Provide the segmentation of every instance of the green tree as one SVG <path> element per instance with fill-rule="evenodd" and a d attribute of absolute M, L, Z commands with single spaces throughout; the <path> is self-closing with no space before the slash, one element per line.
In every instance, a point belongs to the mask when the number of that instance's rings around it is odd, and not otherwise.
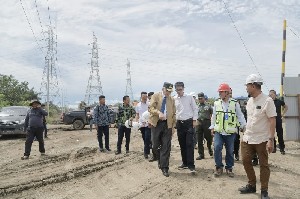
<path fill-rule="evenodd" d="M 0 74 L 0 107 L 6 106 L 11 105 L 9 106 L 18 105 L 28 105 L 29 101 L 33 99 L 38 99 L 38 93 L 36 93 L 33 89 L 32 87 L 31 90 L 28 86 L 28 82 L 24 81 L 25 82 L 20 82 L 17 80 L 11 75 L 8 75 L 10 76 Z"/>

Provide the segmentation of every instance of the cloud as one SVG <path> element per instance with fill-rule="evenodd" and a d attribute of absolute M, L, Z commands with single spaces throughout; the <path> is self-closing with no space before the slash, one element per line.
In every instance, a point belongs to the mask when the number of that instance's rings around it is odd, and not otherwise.
<path fill-rule="evenodd" d="M 93 31 L 98 38 L 100 77 L 104 93 L 110 102 L 120 101 L 125 93 L 126 83 L 126 63 L 128 58 L 131 63 L 131 69 L 132 83 L 134 95 L 138 98 L 140 91 L 159 91 L 164 81 L 176 82 L 181 81 L 185 82 L 187 92 L 198 92 L 202 91 L 209 96 L 217 96 L 216 89 L 220 83 L 227 82 L 233 87 L 235 96 L 245 95 L 244 81 L 248 74 L 260 72 L 265 80 L 269 88 L 279 89 L 281 68 L 282 28 L 282 21 L 286 18 L 289 25 L 295 33 L 300 33 L 300 28 L 297 22 L 299 18 L 299 2 L 295 0 L 271 1 L 251 0 L 243 1 L 237 0 L 225 1 L 229 11 L 255 63 L 256 67 L 252 63 L 231 21 L 222 1 L 218 0 L 174 0 L 170 1 L 164 0 L 149 1 L 149 0 L 118 1 L 102 0 L 73 0 L 71 6 L 69 1 L 37 1 L 37 5 L 32 1 L 22 1 L 27 15 L 39 44 L 43 48 L 43 52 L 38 48 L 19 0 L 2 2 L 3 8 L 0 12 L 0 36 L 1 40 L 0 53 L 0 72 L 6 74 L 11 74 L 21 81 L 28 81 L 31 86 L 39 90 L 43 75 L 47 42 L 44 38 L 49 22 L 49 13 L 51 18 L 52 25 L 56 25 L 58 53 L 57 71 L 59 86 L 64 92 L 64 98 L 70 104 L 74 104 L 84 99 L 90 72 L 91 48 L 88 44 L 92 42 Z M 287 61 L 286 75 L 299 74 L 299 39 L 288 28 Z M 51 9 L 48 13 L 48 4 Z M 40 15 L 38 19 L 37 8 Z"/>

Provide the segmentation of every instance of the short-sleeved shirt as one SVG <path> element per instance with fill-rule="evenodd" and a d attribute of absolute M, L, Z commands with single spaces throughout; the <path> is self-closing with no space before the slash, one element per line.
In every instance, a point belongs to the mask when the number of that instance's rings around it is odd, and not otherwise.
<path fill-rule="evenodd" d="M 198 113 L 198 120 L 210 120 L 211 118 L 212 112 L 213 114 L 213 110 L 211 106 L 211 105 L 205 102 L 206 103 L 199 103 L 198 106 L 199 110 Z"/>
<path fill-rule="evenodd" d="M 277 116 L 276 112 L 275 103 L 274 105 L 273 99 L 262 93 L 255 97 L 256 98 L 251 97 L 248 102 L 246 107 L 247 111 L 247 121 L 246 130 L 244 134 L 243 139 L 244 142 L 248 142 L 250 144 L 260 144 L 260 143 L 268 141 L 269 137 L 270 125 L 269 118 Z"/>
<path fill-rule="evenodd" d="M 277 99 L 275 99 L 274 102 L 276 108 L 277 118 L 276 116 L 277 120 L 279 118 L 281 118 L 281 107 L 285 106 L 285 102 L 281 100 Z"/>
<path fill-rule="evenodd" d="M 140 127 L 146 127 L 148 126 L 147 122 L 146 124 L 143 124 L 144 120 L 143 122 L 142 116 L 144 112 L 148 111 L 149 102 L 148 104 L 148 102 L 144 103 L 143 102 L 139 102 L 136 107 L 136 113 L 140 114 L 139 115 L 139 121 Z"/>

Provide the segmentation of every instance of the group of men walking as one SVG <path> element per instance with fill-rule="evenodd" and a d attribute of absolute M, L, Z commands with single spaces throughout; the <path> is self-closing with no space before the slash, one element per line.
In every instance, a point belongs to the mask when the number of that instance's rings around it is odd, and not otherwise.
<path fill-rule="evenodd" d="M 232 96 L 232 90 L 228 84 L 224 83 L 220 84 L 218 90 L 220 98 L 214 102 L 213 106 L 206 102 L 204 93 L 199 93 L 197 104 L 193 97 L 184 93 L 185 86 L 183 82 L 175 82 L 175 90 L 178 95 L 172 96 L 173 84 L 164 82 L 161 92 L 154 93 L 141 92 L 141 100 L 135 108 L 131 105 L 129 96 L 123 96 L 123 103 L 119 106 L 116 121 L 118 132 L 116 155 L 121 154 L 124 135 L 126 140 L 125 147 L 127 154 L 130 149 L 131 126 L 134 119 L 138 121 L 144 144 L 144 158 L 149 159 L 151 147 L 153 155 L 149 161 L 156 161 L 164 176 L 169 177 L 169 164 L 172 136 L 176 129 L 181 152 L 182 163 L 177 169 L 189 169 L 191 173 L 195 175 L 194 146 L 194 134 L 197 133 L 198 147 L 198 155 L 195 160 L 201 160 L 205 158 L 204 149 L 204 138 L 206 141 L 209 155 L 214 157 L 215 164 L 214 177 L 222 176 L 224 167 L 227 175 L 234 178 L 234 155 L 239 158 L 238 148 L 234 146 L 239 138 L 239 132 L 243 132 L 241 143 L 241 149 L 243 165 L 248 178 L 248 185 L 239 189 L 241 194 L 252 193 L 256 192 L 256 178 L 252 162 L 253 157 L 257 154 L 260 164 L 261 198 L 268 198 L 268 185 L 270 174 L 268 162 L 268 154 L 275 151 L 275 126 L 279 142 L 280 153 L 285 154 L 282 128 L 281 111 L 281 105 L 286 113 L 287 107 L 283 102 L 276 99 L 276 92 L 271 90 L 268 96 L 262 93 L 261 88 L 263 81 L 260 76 L 253 74 L 247 77 L 245 86 L 249 97 L 246 107 L 247 117 L 247 123 L 239 103 Z M 28 159 L 34 135 L 39 141 L 41 154 L 46 153 L 41 133 L 43 126 L 42 119 L 48 114 L 40 106 L 40 102 L 36 101 L 29 104 L 33 107 L 26 116 L 25 127 L 28 132 L 25 147 L 25 152 L 22 159 Z M 101 95 L 99 99 L 99 104 L 94 108 L 92 119 L 97 132 L 100 152 L 111 151 L 109 144 L 109 126 L 111 121 L 112 112 L 105 103 L 105 96 Z M 222 152 L 225 146 L 225 167 L 222 160 Z M 103 147 L 103 134 L 105 138 L 105 144 Z M 212 142 L 214 138 L 214 145 L 212 150 Z M 147 112 L 149 117 L 144 116 Z"/>

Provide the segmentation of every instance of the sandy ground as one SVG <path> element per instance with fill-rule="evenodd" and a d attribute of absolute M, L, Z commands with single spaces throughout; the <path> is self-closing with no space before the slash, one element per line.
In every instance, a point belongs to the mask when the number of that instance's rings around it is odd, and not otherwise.
<path fill-rule="evenodd" d="M 103 153 L 99 152 L 95 129 L 91 134 L 88 129 L 78 131 L 70 130 L 70 126 L 51 126 L 49 138 L 45 140 L 46 156 L 40 156 L 38 149 L 38 142 L 33 142 L 32 153 L 29 160 L 21 160 L 24 150 L 25 138 L 15 137 L 0 137 L 0 198 L 61 199 L 80 199 L 85 198 L 89 199 L 138 198 L 241 198 L 249 199 L 260 198 L 260 190 L 256 194 L 240 195 L 237 189 L 247 183 L 247 179 L 241 161 L 235 162 L 235 178 L 230 178 L 225 175 L 218 178 L 213 177 L 214 161 L 208 154 L 206 149 L 206 159 L 196 162 L 196 175 L 192 176 L 187 170 L 178 170 L 177 166 L 181 163 L 180 151 L 176 134 L 173 135 L 170 165 L 170 178 L 164 177 L 157 166 L 157 162 L 151 163 L 144 159 L 141 133 L 133 131 L 129 154 L 124 154 L 116 156 L 113 152 L 116 148 L 117 135 L 115 129 L 110 129 L 110 144 L 113 151 Z M 271 175 L 269 186 L 269 194 L 271 198 L 300 198 L 300 142 L 286 142 L 286 156 L 279 153 L 270 155 Z M 255 169 L 258 177 L 259 171 L 259 165 Z M 256 184 L 259 189 L 260 183 Z M 125 149 L 123 143 L 122 149 Z M 195 158 L 197 153 L 195 149 Z"/>

